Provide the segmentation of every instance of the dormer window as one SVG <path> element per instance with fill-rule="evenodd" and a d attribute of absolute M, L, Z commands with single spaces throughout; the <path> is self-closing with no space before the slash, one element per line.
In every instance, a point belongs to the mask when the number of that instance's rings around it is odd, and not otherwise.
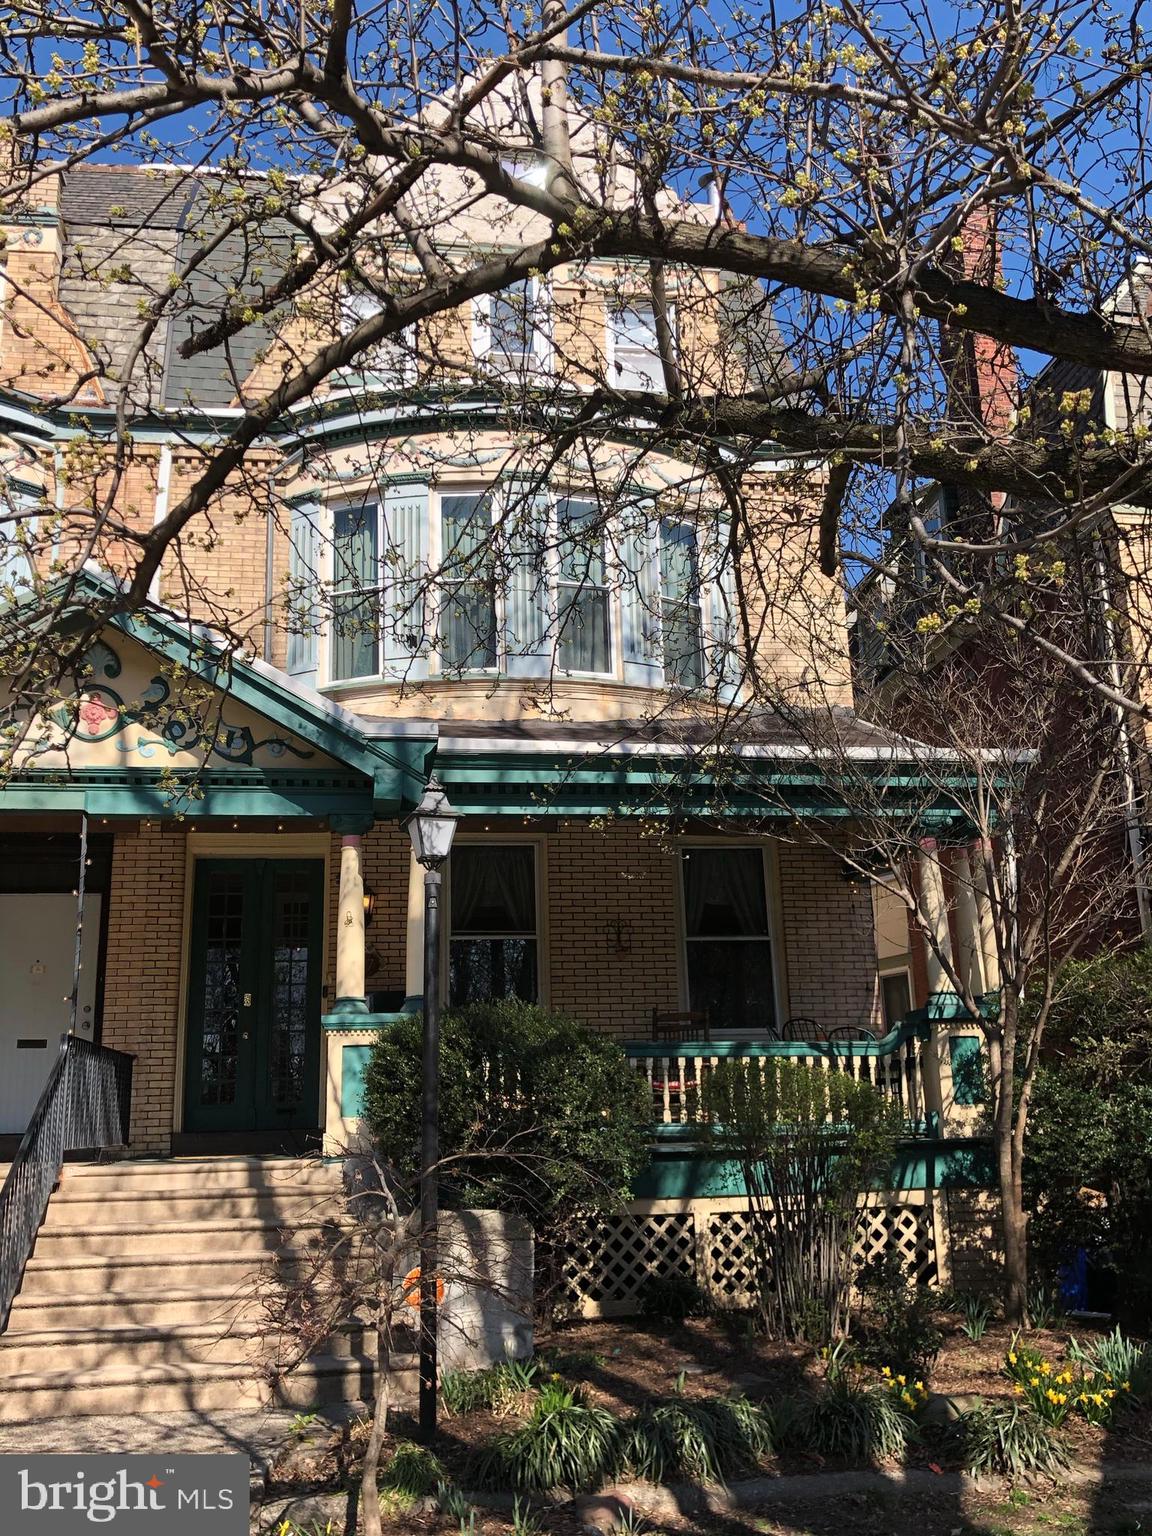
<path fill-rule="evenodd" d="M 649 302 L 637 301 L 610 310 L 608 328 L 608 383 L 622 390 L 652 391 L 663 388 L 663 375 L 654 308 Z"/>
<path fill-rule="evenodd" d="M 493 294 L 478 299 L 473 302 L 473 342 L 475 356 L 490 372 L 503 379 L 520 378 L 545 371 L 551 362 L 551 344 L 542 289 L 538 279 L 530 279 Z"/>

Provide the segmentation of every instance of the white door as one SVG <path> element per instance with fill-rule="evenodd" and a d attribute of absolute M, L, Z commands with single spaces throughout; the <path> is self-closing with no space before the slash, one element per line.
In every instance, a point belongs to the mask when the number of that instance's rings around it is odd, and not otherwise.
<path fill-rule="evenodd" d="M 0 1133 L 23 1133 L 59 1049 L 60 1036 L 68 1029 L 75 949 L 76 896 L 64 894 L 0 894 Z M 77 1031 L 82 1038 L 93 1039 L 95 1012 L 101 896 L 95 893 L 85 898 Z"/>

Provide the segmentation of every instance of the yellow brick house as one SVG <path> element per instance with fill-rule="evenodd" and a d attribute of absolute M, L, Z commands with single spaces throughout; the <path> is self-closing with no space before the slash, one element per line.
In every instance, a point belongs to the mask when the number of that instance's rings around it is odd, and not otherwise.
<path fill-rule="evenodd" d="M 266 1196 L 250 1182 L 269 1155 L 313 1149 L 335 1156 L 356 1137 L 359 1077 L 375 1030 L 422 1003 L 422 880 L 403 823 L 434 773 L 462 818 L 446 873 L 445 996 L 450 1003 L 508 994 L 541 1001 L 616 1035 L 654 1088 L 654 1161 L 622 1230 L 631 1258 L 608 1279 L 594 1242 L 571 1262 L 587 1311 L 627 1310 L 646 1264 L 691 1265 L 736 1294 L 740 1191 L 694 1153 L 681 1086 L 719 1054 L 843 1054 L 905 1103 L 910 1133 L 899 1189 L 880 1200 L 866 1242 L 900 1245 L 926 1280 L 950 1274 L 947 1199 L 969 1200 L 972 1114 L 951 1103 L 949 1023 L 917 1019 L 884 1032 L 870 892 L 805 825 L 834 815 L 819 760 L 783 714 L 756 704 L 751 678 L 836 711 L 849 751 L 883 771 L 899 747 L 852 714 L 841 593 L 812 572 L 822 473 L 764 457 L 743 469 L 748 542 L 734 547 L 722 490 L 701 457 L 640 448 L 624 426 L 564 444 L 509 417 L 508 371 L 548 378 L 551 411 L 604 375 L 641 389 L 656 367 L 653 317 L 641 277 L 562 269 L 552 284 L 466 305 L 438 334 L 334 384 L 259 443 L 200 531 L 170 553 L 142 612 L 116 602 L 129 568 L 121 532 L 68 572 L 77 486 L 108 475 L 100 456 L 141 296 L 161 289 L 214 217 L 209 179 L 86 164 L 46 181 L 8 227 L 9 298 L 0 321 L 0 443 L 9 504 L 53 526 L 58 572 L 41 545 L 35 581 L 8 546 L 6 633 L 36 604 L 51 615 L 51 644 L 67 645 L 71 612 L 108 612 L 72 696 L 19 722 L 0 786 L 0 1138 L 15 1156 L 67 1036 L 108 1064 L 102 1089 L 133 1161 L 72 1178 L 121 1202 L 78 1255 L 37 1238 L 4 1344 L 16 1344 L 26 1417 L 80 1403 L 31 1336 L 81 1326 L 96 1358 L 109 1294 L 158 1337 L 144 1294 L 155 1282 L 134 1261 L 129 1194 L 171 1190 L 172 1244 L 148 1250 L 190 1307 L 203 1294 L 188 1247 L 216 1246 L 223 1266 Z M 180 345 L 228 282 L 220 264 L 198 269 L 191 305 L 152 336 L 133 398 L 132 461 L 116 490 L 121 517 L 147 530 L 196 475 L 244 402 L 269 387 L 285 355 L 323 323 L 303 310 L 228 347 L 186 359 Z M 159 1344 L 82 1399 L 97 1408 L 131 1398 L 131 1372 L 150 1371 L 154 1403 L 228 1401 L 239 1371 Z M 705 370 L 733 367 L 725 295 L 713 277 L 677 275 L 679 346 Z M 653 1021 L 677 1011 L 708 1017 L 705 1039 L 669 1044 Z M 460 239 L 493 238 L 491 217 L 465 200 Z M 331 323 L 354 324 L 371 298 L 342 292 Z M 735 580 L 734 563 L 772 575 L 752 585 Z M 736 586 L 756 593 L 736 622 Z M 324 1367 L 346 1385 L 348 1361 Z M 52 1296 L 82 1300 L 71 1316 Z"/>

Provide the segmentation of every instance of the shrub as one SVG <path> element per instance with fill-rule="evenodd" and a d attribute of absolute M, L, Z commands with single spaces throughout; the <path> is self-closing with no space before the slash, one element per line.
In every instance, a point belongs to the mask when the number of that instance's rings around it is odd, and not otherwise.
<path fill-rule="evenodd" d="M 866 1263 L 861 1269 L 859 1282 L 865 1305 L 856 1329 L 863 1358 L 878 1366 L 887 1365 L 896 1373 L 915 1378 L 930 1374 L 943 1340 L 943 1334 L 933 1315 L 934 1299 L 928 1289 L 909 1284 L 902 1259 L 891 1253 Z"/>
<path fill-rule="evenodd" d="M 492 1207 L 524 1213 L 540 1233 L 556 1229 L 578 1209 L 604 1208 L 628 1196 L 633 1178 L 647 1160 L 652 1109 L 649 1092 L 615 1041 L 566 1016 L 511 999 L 446 1011 L 442 1021 L 440 1127 L 442 1200 L 458 1207 Z M 414 1017 L 383 1027 L 374 1045 L 365 1076 L 364 1116 L 383 1154 L 402 1177 L 412 1179 L 418 1172 L 421 1113 L 421 1019 Z"/>
<path fill-rule="evenodd" d="M 1081 1355 L 1074 1367 L 1053 1365 L 1037 1350 L 1021 1343 L 1017 1336 L 1006 1356 L 1005 1371 L 1014 1383 L 1014 1389 L 1038 1418 L 1053 1426 L 1060 1427 L 1073 1411 L 1078 1411 L 1090 1424 L 1106 1425 L 1111 1422 L 1116 1407 L 1131 1390 L 1128 1377 L 1118 1377 Z M 1112 1353 L 1118 1358 L 1127 1352 L 1116 1348 Z"/>
<path fill-rule="evenodd" d="M 1152 1319 L 1152 951 L 1142 949 L 1068 963 L 1061 968 L 1047 1032 L 1049 1056 L 1035 1083 L 1025 1153 L 1025 1196 L 1030 1209 L 1029 1238 L 1033 1267 L 1053 1289 L 1059 1282 L 1061 1269 L 1081 1248 L 1114 1284 L 1122 1322 L 1145 1328 Z"/>
<path fill-rule="evenodd" d="M 900 1125 L 899 1110 L 875 1088 L 851 1076 L 781 1059 L 765 1059 L 754 1072 L 738 1060 L 721 1062 L 707 1077 L 702 1094 L 711 1137 L 719 1149 L 740 1164 L 749 1197 L 752 1236 L 757 1259 L 758 1299 L 766 1329 L 775 1336 L 823 1343 L 843 1332 L 850 1306 L 853 1246 L 859 1223 L 859 1196 L 889 1168 Z"/>
<path fill-rule="evenodd" d="M 707 1295 L 695 1280 L 689 1276 L 675 1273 L 662 1277 L 651 1277 L 642 1287 L 639 1298 L 639 1308 L 641 1315 L 649 1320 L 673 1324 L 679 1324 L 690 1318 L 705 1316 L 710 1309 Z"/>
<path fill-rule="evenodd" d="M 1053 1474 L 1068 1466 L 1068 1456 L 1052 1427 L 1018 1404 L 1004 1405 L 983 1404 L 961 1415 L 949 1429 L 949 1437 L 957 1443 L 964 1469 L 974 1476 L 994 1474 L 1013 1478 L 1037 1474 Z"/>
<path fill-rule="evenodd" d="M 778 1429 L 793 1449 L 813 1451 L 824 1456 L 864 1462 L 888 1461 L 902 1457 L 912 1430 L 911 1421 L 890 1389 L 865 1386 L 849 1375 L 833 1379 L 819 1396 L 802 1400 L 780 1418 Z"/>
<path fill-rule="evenodd" d="M 648 1406 L 623 1428 L 620 1459 L 637 1476 L 653 1482 L 665 1482 L 679 1478 L 708 1483 L 722 1482 L 731 1475 L 754 1468 L 774 1448 L 771 1421 L 762 1409 L 744 1399 L 678 1399 Z"/>
<path fill-rule="evenodd" d="M 620 1424 L 610 1411 L 589 1404 L 581 1389 L 550 1381 L 544 1385 L 528 1418 L 517 1429 L 495 1436 L 473 1459 L 472 1474 L 479 1486 L 504 1490 L 537 1491 L 563 1487 L 577 1493 L 595 1489 L 614 1469 L 619 1459 Z"/>

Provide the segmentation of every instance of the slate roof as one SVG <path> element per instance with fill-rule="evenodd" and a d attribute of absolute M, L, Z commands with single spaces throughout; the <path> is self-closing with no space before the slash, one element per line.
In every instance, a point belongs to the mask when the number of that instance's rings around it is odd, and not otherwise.
<path fill-rule="evenodd" d="M 220 180 L 177 171 L 84 164 L 63 173 L 60 208 L 65 234 L 60 295 L 88 345 L 111 377 L 119 374 L 140 326 L 140 304 L 167 290 L 170 277 L 186 264 L 205 239 L 218 231 L 225 214 L 211 205 Z M 247 326 L 231 343 L 185 360 L 178 347 L 198 327 L 203 327 L 238 299 L 256 294 L 279 277 L 294 248 L 294 231 L 283 221 L 263 221 L 259 227 L 227 236 L 194 273 L 185 299 L 161 322 L 147 350 L 145 369 L 136 369 L 134 387 L 139 403 L 154 407 L 220 408 L 233 404 L 258 352 L 272 340 L 272 329 L 260 323 Z"/>

